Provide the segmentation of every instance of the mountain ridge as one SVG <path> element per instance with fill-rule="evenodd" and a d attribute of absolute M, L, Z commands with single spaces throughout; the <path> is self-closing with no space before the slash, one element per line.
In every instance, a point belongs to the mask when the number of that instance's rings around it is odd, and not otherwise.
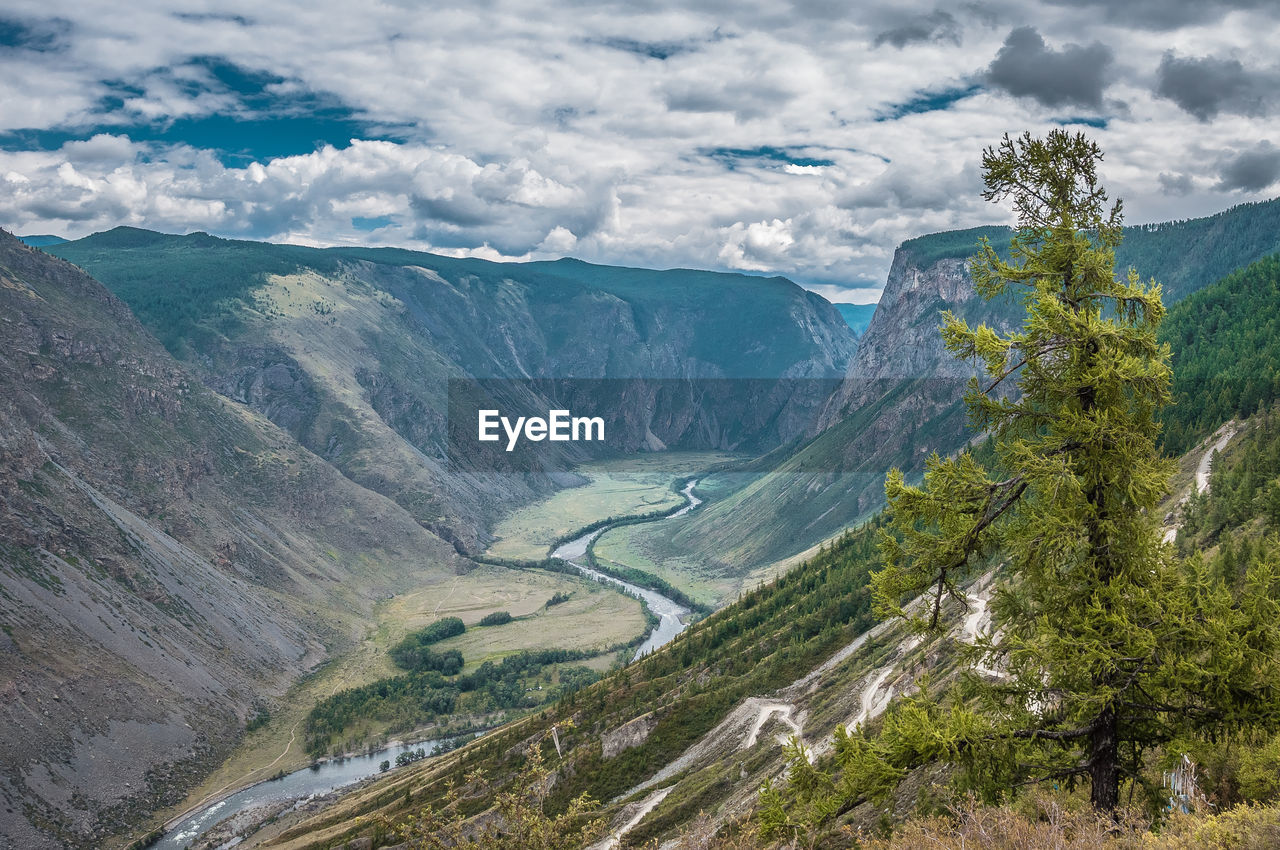
<path fill-rule="evenodd" d="M 1022 307 L 1013 296 L 988 302 L 976 295 L 964 259 L 974 251 L 978 237 L 1001 237 L 1012 233 L 1007 227 L 985 226 L 907 239 L 896 251 L 883 294 L 842 382 L 804 439 L 765 476 L 749 481 L 699 515 L 650 533 L 664 537 L 651 544 L 662 551 L 681 551 L 698 540 L 746 573 L 808 548 L 877 509 L 882 502 L 883 472 L 896 464 L 909 475 L 919 474 L 930 451 L 949 454 L 969 440 L 961 397 L 974 368 L 949 356 L 937 331 L 940 312 L 948 309 L 972 324 L 984 323 L 1006 331 Z M 1128 226 L 1117 254 L 1117 269 L 1139 264 L 1142 277 L 1176 282 L 1165 291 L 1170 304 L 1280 249 L 1280 200 L 1240 205 L 1212 216 L 1170 223 Z M 775 505 L 794 506 L 793 516 L 780 517 Z"/>
<path fill-rule="evenodd" d="M 95 846 L 158 806 L 176 803 L 188 786 L 222 760 L 255 707 L 280 695 L 297 678 L 359 635 L 372 604 L 389 593 L 450 580 L 464 565 L 447 543 L 433 536 L 389 500 L 351 484 L 264 418 L 211 392 L 163 350 L 120 300 L 83 272 L 0 232 L 0 528 L 0 614 L 4 622 L 3 689 L 0 795 L 27 814 L 0 819 L 0 837 L 24 848 Z"/>
<path fill-rule="evenodd" d="M 450 258 L 399 249 L 307 248 L 119 228 L 48 249 L 89 269 L 131 304 L 168 347 L 218 392 L 262 412 L 357 483 L 395 499 L 427 526 L 471 553 L 482 550 L 490 524 L 504 510 L 574 480 L 533 467 L 496 470 L 448 461 L 446 399 L 449 379 L 498 379 L 481 389 L 504 393 L 508 405 L 536 407 L 544 393 L 529 380 L 551 378 L 565 400 L 600 389 L 592 380 L 641 379 L 649 382 L 611 405 L 626 452 L 653 446 L 684 449 L 771 448 L 806 430 L 855 349 L 852 333 L 832 305 L 783 278 L 603 267 L 575 261 L 517 264 Z M 748 378 L 777 382 L 752 400 L 734 396 L 732 382 Z M 576 445 L 562 451 L 560 465 L 585 459 L 589 447 Z"/>

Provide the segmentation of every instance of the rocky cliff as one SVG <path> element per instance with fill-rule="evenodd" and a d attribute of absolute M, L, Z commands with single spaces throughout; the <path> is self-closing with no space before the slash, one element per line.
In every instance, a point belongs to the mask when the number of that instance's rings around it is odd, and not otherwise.
<path fill-rule="evenodd" d="M 0 230 L 0 695 L 0 845 L 27 848 L 94 847 L 156 808 L 180 801 L 187 788 L 226 755 L 248 715 L 357 634 L 375 599 L 409 587 L 445 581 L 462 565 L 450 546 L 426 531 L 396 504 L 351 483 L 260 415 L 211 392 L 147 333 L 124 304 L 76 267 L 30 248 Z"/>

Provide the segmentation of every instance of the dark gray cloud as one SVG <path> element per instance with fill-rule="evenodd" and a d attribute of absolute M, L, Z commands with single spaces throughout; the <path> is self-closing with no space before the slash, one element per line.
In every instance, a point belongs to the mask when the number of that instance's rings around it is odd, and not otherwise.
<path fill-rule="evenodd" d="M 1109 81 L 1109 67 L 1113 61 L 1113 51 L 1107 46 L 1098 42 L 1085 46 L 1069 44 L 1058 50 L 1051 49 L 1034 27 L 1026 26 L 1011 31 L 985 74 L 987 82 L 1017 97 L 1029 97 L 1048 107 L 1075 105 L 1099 109 L 1102 105 L 1102 93 Z"/>
<path fill-rule="evenodd" d="M 961 44 L 961 31 L 957 20 L 949 12 L 939 9 L 928 15 L 921 16 L 879 33 L 873 41 L 876 47 L 889 44 L 900 49 L 911 43 L 949 41 L 957 45 Z"/>
<path fill-rule="evenodd" d="M 1280 180 L 1280 150 L 1268 141 L 1263 141 L 1253 148 L 1225 158 L 1220 167 L 1220 180 L 1216 189 L 1255 192 L 1265 189 Z"/>
<path fill-rule="evenodd" d="M 1220 113 L 1259 116 L 1268 114 L 1277 102 L 1277 88 L 1280 84 L 1280 72 L 1276 69 L 1246 69 L 1238 59 L 1222 59 L 1210 56 L 1201 58 L 1179 58 L 1171 52 L 1164 55 L 1158 68 L 1156 93 L 1177 103 L 1181 108 L 1203 121 L 1207 121 Z"/>
<path fill-rule="evenodd" d="M 1175 175 L 1167 172 L 1161 172 L 1157 179 L 1163 194 L 1173 196 L 1187 196 L 1194 188 L 1194 183 L 1190 175 L 1184 173 Z"/>
<path fill-rule="evenodd" d="M 1274 0 L 1046 0 L 1049 5 L 1096 10 L 1108 21 L 1144 29 L 1163 31 L 1174 29 L 1189 25 L 1218 21 L 1229 12 L 1239 10 L 1274 10 Z"/>

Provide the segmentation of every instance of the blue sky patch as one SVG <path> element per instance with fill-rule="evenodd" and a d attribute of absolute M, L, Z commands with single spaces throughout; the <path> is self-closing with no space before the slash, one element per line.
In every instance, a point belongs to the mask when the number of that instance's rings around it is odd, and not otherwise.
<path fill-rule="evenodd" d="M 1098 129 L 1106 129 L 1109 122 L 1107 118 L 1101 117 L 1074 116 L 1054 119 L 1057 123 L 1064 126 L 1077 125 L 1087 126 Z"/>
<path fill-rule="evenodd" d="M 678 54 L 689 52 L 695 48 L 687 42 L 668 41 L 660 42 L 646 42 L 633 39 L 616 37 L 601 39 L 598 43 L 604 46 L 645 57 L 664 61 Z"/>
<path fill-rule="evenodd" d="M 27 21 L 6 17 L 0 17 L 0 52 L 8 50 L 28 50 L 38 52 L 52 52 L 65 48 L 65 37 L 72 27 L 68 21 L 56 18 L 43 20 Z"/>
<path fill-rule="evenodd" d="M 973 84 L 971 85 L 953 87 L 935 91 L 925 91 L 919 92 L 907 101 L 889 106 L 876 115 L 875 120 L 879 122 L 896 120 L 908 115 L 948 110 L 955 103 L 979 93 L 982 89 L 981 85 Z"/>
<path fill-rule="evenodd" d="M 288 85 L 288 79 L 271 73 L 240 66 L 217 57 L 195 57 L 175 69 L 157 69 L 140 79 L 103 81 L 106 92 L 92 112 L 97 121 L 76 126 L 13 130 L 0 134 L 0 150 L 57 150 L 66 142 L 86 139 L 101 133 L 128 136 L 132 141 L 164 146 L 182 144 L 213 152 L 226 167 L 242 167 L 254 161 L 264 162 L 277 157 L 308 154 L 325 145 L 346 148 L 352 139 L 405 140 L 404 128 L 372 125 L 333 95 Z M 235 105 L 225 112 L 159 121 L 143 121 L 125 110 L 129 100 L 147 97 L 148 78 L 156 78 L 194 98 L 207 93 L 231 98 Z"/>
<path fill-rule="evenodd" d="M 758 146 L 751 148 L 734 148 L 720 147 L 702 151 L 702 154 L 725 164 L 730 170 L 734 170 L 739 163 L 752 161 L 814 167 L 831 166 L 835 164 L 834 160 L 805 156 L 791 148 L 768 146 Z"/>
<path fill-rule="evenodd" d="M 351 219 L 352 226 L 358 230 L 366 232 L 372 231 L 389 225 L 394 223 L 394 217 L 387 215 L 371 217 L 356 216 Z"/>

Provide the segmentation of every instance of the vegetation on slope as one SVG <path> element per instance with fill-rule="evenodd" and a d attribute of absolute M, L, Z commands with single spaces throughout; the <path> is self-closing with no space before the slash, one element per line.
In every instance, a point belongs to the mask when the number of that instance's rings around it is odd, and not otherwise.
<path fill-rule="evenodd" d="M 288 275 L 306 266 L 332 272 L 337 259 L 310 248 L 221 239 L 204 233 L 176 236 L 127 227 L 121 227 L 80 240 L 48 246 L 47 251 L 84 267 L 123 300 L 169 351 L 182 358 L 203 349 L 211 332 L 231 335 L 239 326 L 242 311 L 253 290 L 263 285 L 267 275 Z"/>
<path fill-rule="evenodd" d="M 1280 249 L 1280 204 L 1279 200 L 1242 204 L 1214 215 L 1195 219 L 1129 226 L 1124 228 L 1124 240 L 1116 252 L 1116 268 L 1122 275 L 1130 268 L 1138 269 L 1144 280 L 1153 277 L 1162 284 L 1166 301 L 1172 303 L 1221 278 Z M 945 259 L 967 259 L 975 254 L 979 239 L 988 238 L 1005 259 L 1012 229 L 1001 226 L 987 226 L 930 234 L 905 241 L 899 248 L 921 269 Z"/>
<path fill-rule="evenodd" d="M 1173 348 L 1173 404 L 1162 412 L 1163 446 L 1170 454 L 1182 454 L 1227 419 L 1246 417 L 1280 398 L 1280 280 L 1280 255 L 1272 255 L 1232 274 L 1172 307 L 1160 335 Z"/>

